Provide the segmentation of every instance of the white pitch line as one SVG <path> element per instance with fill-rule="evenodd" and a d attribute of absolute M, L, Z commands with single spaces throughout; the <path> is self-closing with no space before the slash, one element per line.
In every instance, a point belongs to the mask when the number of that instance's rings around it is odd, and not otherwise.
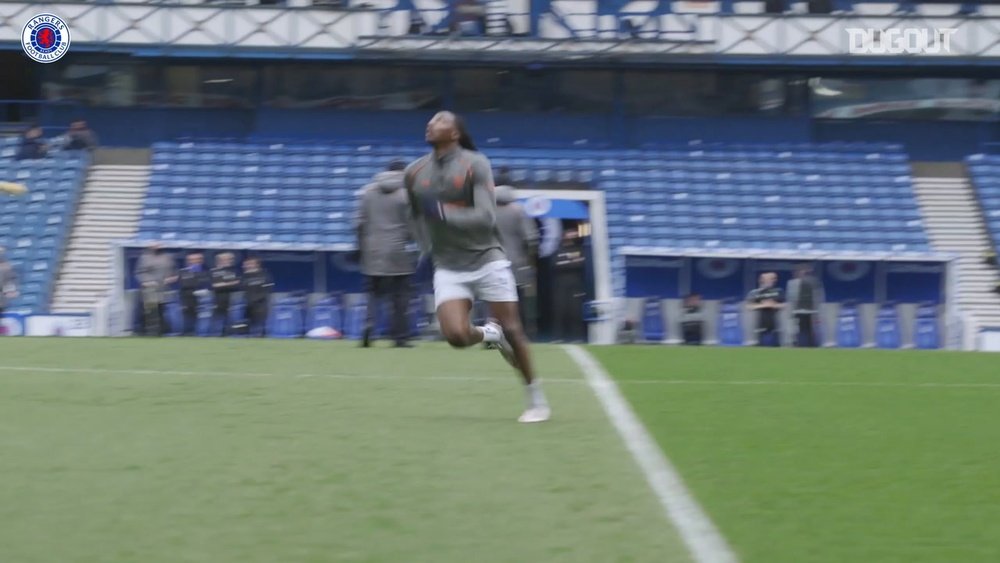
<path fill-rule="evenodd" d="M 580 368 L 587 382 L 602 405 L 607 415 L 645 476 L 663 508 L 697 563 L 736 563 L 738 558 L 714 524 L 684 484 L 680 475 L 657 445 L 624 398 L 613 380 L 590 354 L 578 346 L 570 345 L 563 348 Z"/>

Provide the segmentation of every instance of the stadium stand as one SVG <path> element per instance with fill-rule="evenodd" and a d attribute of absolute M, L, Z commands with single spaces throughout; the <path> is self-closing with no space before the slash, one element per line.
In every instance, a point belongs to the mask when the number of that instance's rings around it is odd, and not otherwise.
<path fill-rule="evenodd" d="M 587 183 L 606 191 L 612 250 L 627 246 L 649 247 L 924 252 L 930 249 L 913 192 L 905 153 L 898 146 L 861 144 L 799 145 L 774 146 L 704 145 L 671 149 L 621 150 L 492 148 L 488 152 L 495 167 L 509 167 L 512 179 L 520 185 L 566 182 Z M 426 150 L 419 146 L 343 145 L 338 146 L 194 142 L 157 144 L 154 148 L 154 170 L 138 237 L 144 239 L 226 242 L 269 242 L 315 245 L 353 245 L 351 219 L 356 191 L 392 158 L 415 158 Z"/>
<path fill-rule="evenodd" d="M 0 139 L 0 177 L 25 184 L 30 190 L 27 195 L 16 197 L 0 197 L 0 246 L 7 248 L 7 257 L 19 273 L 19 296 L 7 307 L 11 310 L 25 310 L 37 313 L 46 312 L 55 275 L 77 204 L 81 186 L 88 166 L 88 158 L 77 152 L 57 152 L 42 160 L 15 160 L 18 138 Z"/>
<path fill-rule="evenodd" d="M 967 160 L 968 168 L 977 192 L 988 230 L 995 248 L 1000 248 L 1000 155 L 971 155 Z"/>

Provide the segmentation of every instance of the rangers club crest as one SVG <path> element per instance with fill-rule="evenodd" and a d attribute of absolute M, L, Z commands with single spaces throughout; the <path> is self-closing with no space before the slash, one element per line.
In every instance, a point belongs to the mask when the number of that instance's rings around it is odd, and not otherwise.
<path fill-rule="evenodd" d="M 739 267 L 739 263 L 736 259 L 718 258 L 703 258 L 698 260 L 697 267 L 700 274 L 706 278 L 713 279 L 718 279 L 727 278 L 736 273 Z"/>
<path fill-rule="evenodd" d="M 52 63 L 62 58 L 68 51 L 71 42 L 69 26 L 60 18 L 52 14 L 40 14 L 31 18 L 23 28 L 21 37 L 23 50 L 34 61 L 42 63 Z"/>
<path fill-rule="evenodd" d="M 827 270 L 833 279 L 843 282 L 849 282 L 856 281 L 866 276 L 869 272 L 871 268 L 871 264 L 864 261 L 835 261 L 827 265 Z"/>
<path fill-rule="evenodd" d="M 552 202 L 547 198 L 540 196 L 535 196 L 526 200 L 524 204 L 524 209 L 528 216 L 537 218 L 545 216 L 552 208 Z"/>

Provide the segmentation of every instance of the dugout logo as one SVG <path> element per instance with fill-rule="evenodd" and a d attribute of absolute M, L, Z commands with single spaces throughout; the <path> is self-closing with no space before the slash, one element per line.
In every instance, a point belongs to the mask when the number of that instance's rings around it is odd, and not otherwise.
<path fill-rule="evenodd" d="M 29 58 L 40 63 L 53 63 L 62 58 L 68 51 L 71 41 L 69 26 L 60 18 L 52 14 L 40 14 L 31 18 L 24 26 L 21 38 L 23 50 Z"/>

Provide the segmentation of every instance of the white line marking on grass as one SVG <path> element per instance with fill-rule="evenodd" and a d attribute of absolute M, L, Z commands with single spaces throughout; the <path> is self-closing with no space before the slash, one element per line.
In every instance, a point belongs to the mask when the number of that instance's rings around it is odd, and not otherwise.
<path fill-rule="evenodd" d="M 655 493 L 667 516 L 676 528 L 697 563 L 733 563 L 739 560 L 724 538 L 684 484 L 682 478 L 650 435 L 624 398 L 615 383 L 598 362 L 586 350 L 574 345 L 563 347 L 580 368 L 586 380 L 601 403 L 608 417 L 645 475 L 647 481 Z"/>

